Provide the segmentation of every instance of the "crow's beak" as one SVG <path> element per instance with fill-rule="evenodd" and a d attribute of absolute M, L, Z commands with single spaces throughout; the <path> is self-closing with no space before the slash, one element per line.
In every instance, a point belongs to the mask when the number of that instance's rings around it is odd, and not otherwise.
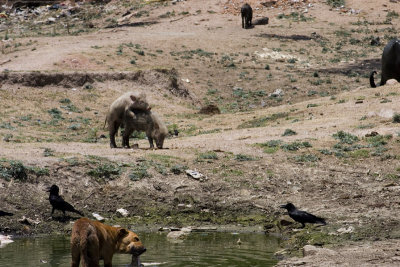
<path fill-rule="evenodd" d="M 280 208 L 286 208 L 286 205 L 280 205 Z"/>
<path fill-rule="evenodd" d="M 47 187 L 46 192 L 50 192 L 51 188 L 52 187 Z"/>

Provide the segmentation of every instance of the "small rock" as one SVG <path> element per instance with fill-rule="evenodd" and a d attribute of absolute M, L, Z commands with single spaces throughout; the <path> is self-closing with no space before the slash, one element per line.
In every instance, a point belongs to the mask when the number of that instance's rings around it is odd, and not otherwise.
<path fill-rule="evenodd" d="M 97 220 L 101 222 L 104 222 L 105 220 L 106 219 L 97 213 L 92 213 L 92 216 Z"/>
<path fill-rule="evenodd" d="M 201 181 L 203 181 L 207 178 L 204 175 L 197 171 L 193 170 L 186 170 L 186 174 L 195 179 Z"/>
<path fill-rule="evenodd" d="M 50 17 L 46 20 L 50 23 L 52 23 L 56 22 L 56 18 Z"/>
<path fill-rule="evenodd" d="M 26 225 L 36 225 L 40 223 L 40 221 L 39 220 L 35 220 L 28 218 L 24 216 L 22 218 L 17 221 L 19 222 Z"/>
<path fill-rule="evenodd" d="M 343 227 L 338 229 L 337 232 L 341 234 L 350 233 L 354 232 L 354 227 L 352 226 L 347 227 L 349 228 Z"/>
<path fill-rule="evenodd" d="M 273 97 L 280 97 L 284 95 L 284 93 L 282 89 L 276 89 L 276 90 L 268 96 Z"/>
<path fill-rule="evenodd" d="M 169 233 L 168 232 L 167 238 L 173 240 L 182 240 L 186 238 L 189 234 L 191 232 L 183 231 L 173 231 Z"/>
<path fill-rule="evenodd" d="M 115 211 L 124 217 L 126 217 L 130 214 L 129 213 L 126 209 L 120 208 L 121 209 L 118 209 Z"/>
<path fill-rule="evenodd" d="M 395 79 L 389 79 L 388 81 L 387 79 L 386 85 L 394 85 L 400 83 Z"/>

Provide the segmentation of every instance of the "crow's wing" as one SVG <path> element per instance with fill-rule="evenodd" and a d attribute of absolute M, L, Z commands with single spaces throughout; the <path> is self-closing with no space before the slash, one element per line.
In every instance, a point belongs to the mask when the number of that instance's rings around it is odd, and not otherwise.
<path fill-rule="evenodd" d="M 321 223 L 325 223 L 324 219 L 318 217 L 314 215 L 304 211 L 298 210 L 296 210 L 290 213 L 289 212 L 290 217 L 294 219 L 296 221 L 303 223 L 316 223 L 320 222 Z"/>

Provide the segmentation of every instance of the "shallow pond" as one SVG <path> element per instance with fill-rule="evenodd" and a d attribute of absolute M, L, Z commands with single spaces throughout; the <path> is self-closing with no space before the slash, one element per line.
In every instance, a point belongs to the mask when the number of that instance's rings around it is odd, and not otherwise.
<path fill-rule="evenodd" d="M 276 251 L 279 245 L 279 240 L 274 237 L 267 236 L 261 233 L 228 233 L 222 232 L 200 233 L 192 233 L 186 239 L 181 242 L 171 242 L 167 240 L 166 233 L 138 233 L 148 250 L 141 256 L 141 261 L 144 266 L 177 266 L 181 267 L 185 266 L 227 266 L 231 267 L 240 266 L 246 267 L 253 266 L 258 266 L 262 267 L 273 266 L 277 262 L 272 253 Z M 27 238 L 17 239 L 12 243 L 0 249 L 0 267 L 39 266 L 52 266 L 62 267 L 70 266 L 70 249 L 69 236 L 51 236 L 49 237 Z M 127 266 L 131 260 L 131 256 L 127 255 L 120 255 L 116 254 L 113 259 L 113 266 Z M 239 237 L 241 241 L 240 245 L 237 244 Z"/>

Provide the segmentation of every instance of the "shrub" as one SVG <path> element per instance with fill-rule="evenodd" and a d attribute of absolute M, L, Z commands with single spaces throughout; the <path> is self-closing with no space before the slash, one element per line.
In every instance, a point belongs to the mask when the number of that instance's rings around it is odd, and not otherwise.
<path fill-rule="evenodd" d="M 121 168 L 115 164 L 114 164 L 107 162 L 105 163 L 100 163 L 97 167 L 93 169 L 86 173 L 89 175 L 96 178 L 111 179 L 113 179 L 115 175 L 120 175 L 121 173 Z"/>
<path fill-rule="evenodd" d="M 238 154 L 236 155 L 235 156 L 235 160 L 240 161 L 249 161 L 254 160 L 254 158 L 250 156 L 243 154 Z"/>
<path fill-rule="evenodd" d="M 209 152 L 201 153 L 199 154 L 198 158 L 201 159 L 218 159 L 218 154 L 217 156 L 216 152 L 212 151 L 207 151 Z"/>
<path fill-rule="evenodd" d="M 352 144 L 359 141 L 359 138 L 356 136 L 349 133 L 347 133 L 343 131 L 340 131 L 334 134 L 333 135 L 334 138 L 340 141 L 340 143 L 348 144 Z"/>
<path fill-rule="evenodd" d="M 4 159 L 3 159 L 1 160 L 0 161 L 1 165 L 0 166 L 0 177 L 1 177 L 6 180 L 9 181 L 12 179 L 14 179 L 22 181 L 26 181 L 28 178 L 28 168 L 25 167 L 22 162 L 12 160 L 8 161 Z"/>
<path fill-rule="evenodd" d="M 297 132 L 294 131 L 290 129 L 286 129 L 282 136 L 290 136 L 297 135 Z"/>

